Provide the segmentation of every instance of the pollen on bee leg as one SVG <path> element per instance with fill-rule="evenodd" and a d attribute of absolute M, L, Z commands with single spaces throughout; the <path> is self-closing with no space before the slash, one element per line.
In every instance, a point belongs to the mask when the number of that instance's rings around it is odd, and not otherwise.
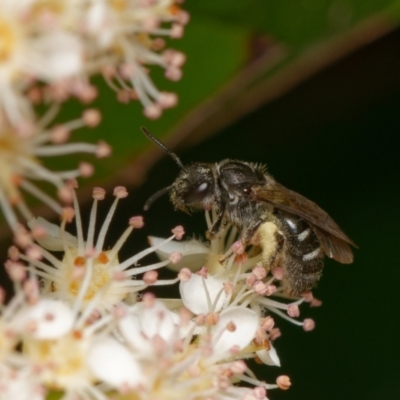
<path fill-rule="evenodd" d="M 259 245 L 262 249 L 262 261 L 263 265 L 267 265 L 268 266 L 271 259 L 276 254 L 277 248 L 277 239 L 278 229 L 277 225 L 271 222 L 266 222 L 261 224 L 257 231 L 257 236 L 259 241 Z"/>

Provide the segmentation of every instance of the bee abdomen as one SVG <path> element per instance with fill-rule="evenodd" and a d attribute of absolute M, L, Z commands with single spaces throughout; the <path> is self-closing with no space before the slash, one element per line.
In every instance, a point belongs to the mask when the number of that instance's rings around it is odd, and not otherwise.
<path fill-rule="evenodd" d="M 286 255 L 284 263 L 285 274 L 284 283 L 285 288 L 288 293 L 296 296 L 308 291 L 315 287 L 322 274 L 324 253 L 320 245 L 319 241 L 315 232 L 310 225 L 300 218 L 287 214 L 281 219 L 284 224 L 286 235 Z"/>

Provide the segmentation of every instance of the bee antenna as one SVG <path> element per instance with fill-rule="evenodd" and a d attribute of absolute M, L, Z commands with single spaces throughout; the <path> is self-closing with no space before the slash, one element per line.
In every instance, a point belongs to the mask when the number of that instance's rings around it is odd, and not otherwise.
<path fill-rule="evenodd" d="M 171 186 L 168 186 L 158 191 L 151 196 L 145 203 L 143 207 L 143 208 L 146 212 L 151 206 L 154 202 L 156 200 L 160 197 L 165 194 L 170 190 Z"/>
<path fill-rule="evenodd" d="M 178 156 L 169 149 L 162 143 L 152 134 L 150 132 L 146 127 L 142 126 L 141 129 L 144 134 L 152 141 L 157 145 L 173 159 L 178 165 L 181 169 L 185 170 L 185 168 Z"/>

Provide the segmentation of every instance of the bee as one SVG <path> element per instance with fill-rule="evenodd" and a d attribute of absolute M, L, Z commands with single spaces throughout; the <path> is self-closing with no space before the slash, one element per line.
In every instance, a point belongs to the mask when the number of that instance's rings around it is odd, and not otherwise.
<path fill-rule="evenodd" d="M 146 211 L 158 197 L 169 192 L 171 202 L 177 210 L 189 213 L 201 209 L 215 211 L 216 219 L 208 233 L 209 239 L 219 235 L 228 223 L 238 227 L 239 239 L 244 246 L 259 245 L 261 249 L 261 261 L 264 268 L 273 270 L 278 267 L 283 268 L 284 273 L 282 282 L 284 293 L 294 297 L 314 289 L 321 276 L 323 268 L 324 254 L 346 265 L 353 262 L 353 254 L 350 246 L 357 247 L 353 241 L 346 235 L 329 215 L 315 203 L 278 183 L 272 176 L 267 173 L 264 166 L 254 163 L 227 159 L 216 163 L 204 163 L 198 162 L 184 166 L 176 154 L 172 152 L 152 135 L 146 128 L 142 127 L 143 133 L 151 140 L 173 158 L 182 171 L 171 185 L 162 189 L 149 198 L 144 207 Z"/>

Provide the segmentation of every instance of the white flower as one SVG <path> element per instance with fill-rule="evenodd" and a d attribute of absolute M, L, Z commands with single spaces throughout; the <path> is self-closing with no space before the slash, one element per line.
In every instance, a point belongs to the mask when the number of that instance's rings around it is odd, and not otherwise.
<path fill-rule="evenodd" d="M 195 274 L 191 274 L 189 281 L 180 281 L 180 290 L 181 298 L 184 304 L 189 310 L 195 314 L 206 314 L 213 311 L 217 312 L 221 310 L 227 300 L 227 295 L 224 290 L 224 279 L 215 276 L 209 275 L 206 278 L 203 276 Z"/>
<path fill-rule="evenodd" d="M 76 313 L 76 305 L 69 306 L 59 300 L 52 300 L 41 296 L 35 304 L 25 310 L 21 324 L 22 330 L 23 354 L 25 358 L 25 363 L 35 367 L 35 379 L 50 390 L 60 390 L 64 392 L 64 399 L 75 396 L 95 396 L 95 398 L 106 398 L 100 389 L 95 388 L 95 383 L 103 376 L 98 376 L 96 366 L 100 360 L 112 365 L 119 361 L 121 357 L 117 350 L 123 345 L 114 344 L 115 340 L 103 332 L 103 326 L 110 322 L 110 318 L 97 320 L 90 317 L 90 313 L 95 307 L 95 301 L 84 309 L 82 314 Z M 129 369 L 129 365 L 125 367 Z"/>
<path fill-rule="evenodd" d="M 215 350 L 218 356 L 222 358 L 227 357 L 231 349 L 235 348 L 235 351 L 239 351 L 245 348 L 252 340 L 255 336 L 259 323 L 258 315 L 253 311 L 247 308 L 236 306 L 225 310 L 220 313 L 218 323 L 211 330 L 215 343 Z"/>
<path fill-rule="evenodd" d="M 65 30 L 56 23 L 51 23 L 47 17 L 51 14 L 47 11 L 52 7 L 43 7 L 38 0 L 27 0 L 23 1 L 3 0 L 0 4 L 0 34 L 1 38 L 0 49 L 0 114 L 5 114 L 11 125 L 17 125 L 31 119 L 33 114 L 30 104 L 24 97 L 24 91 L 31 86 L 32 81 L 37 80 L 51 83 L 57 80 L 76 75 L 82 70 L 83 50 L 82 42 L 73 32 Z"/>
<path fill-rule="evenodd" d="M 123 388 L 125 391 L 130 388 L 133 388 L 144 381 L 143 371 L 141 370 L 141 366 L 129 349 L 124 346 L 115 339 L 109 337 L 97 340 L 92 346 L 88 356 L 90 368 L 97 378 L 110 385 L 116 388 Z"/>
<path fill-rule="evenodd" d="M 259 393 L 264 393 L 260 399 L 265 399 L 265 389 L 277 387 L 275 385 L 269 385 L 252 378 L 251 383 L 259 388 L 254 389 L 235 386 L 236 382 L 243 379 L 250 382 L 246 377 L 247 368 L 244 362 L 238 360 L 256 334 L 258 323 L 258 316 L 253 310 L 237 307 L 222 312 L 218 322 L 207 323 L 197 326 L 190 321 L 187 312 L 174 313 L 168 310 L 163 303 L 151 296 L 145 295 L 142 302 L 126 310 L 127 314 L 121 317 L 118 324 L 119 332 L 132 352 L 132 357 L 138 359 L 145 374 L 136 383 L 140 383 L 140 390 L 124 392 L 127 396 L 131 394 L 140 399 L 156 398 L 169 399 L 205 399 L 210 398 L 221 400 L 228 398 L 241 399 L 248 395 Z M 114 364 L 112 375 L 125 376 L 124 363 Z"/>
<path fill-rule="evenodd" d="M 189 321 L 185 329 L 185 325 L 179 324 L 179 318 L 177 314 L 171 311 L 162 303 L 157 301 L 150 307 L 142 302 L 135 304 L 124 317 L 119 320 L 118 327 L 120 332 L 130 346 L 138 352 L 142 353 L 142 358 L 153 354 L 154 345 L 151 341 L 156 337 L 168 343 L 172 343 L 176 340 L 180 340 L 184 338 L 193 326 Z"/>
<path fill-rule="evenodd" d="M 44 400 L 46 399 L 44 388 L 39 383 L 36 378 L 37 378 L 33 370 L 29 368 L 22 368 L 20 369 L 10 368 L 0 364 L 0 398 L 3 400 Z"/>
<path fill-rule="evenodd" d="M 118 252 L 132 231 L 143 226 L 143 220 L 140 216 L 130 218 L 128 226 L 115 245 L 109 250 L 103 249 L 105 239 L 110 223 L 119 200 L 129 195 L 124 187 L 118 187 L 113 191 L 116 198 L 100 230 L 96 240 L 94 239 L 98 201 L 104 200 L 105 192 L 102 188 L 95 188 L 93 192 L 94 203 L 92 207 L 87 235 L 84 237 L 79 207 L 74 189 L 70 192 L 73 198 L 74 209 L 63 209 L 61 228 L 42 219 L 34 219 L 28 224 L 33 231 L 42 229 L 43 235 L 36 238 L 41 247 L 36 249 L 51 265 L 27 254 L 20 254 L 20 258 L 29 263 L 28 270 L 41 277 L 44 283 L 44 291 L 50 296 L 84 307 L 97 297 L 96 309 L 101 312 L 106 310 L 111 311 L 113 307 L 129 295 L 132 296 L 150 285 L 174 284 L 178 280 L 159 280 L 156 270 L 170 263 L 170 259 L 146 266 L 136 267 L 136 263 L 150 253 L 154 252 L 155 248 L 150 247 L 121 262 L 118 257 Z M 66 223 L 71 221 L 75 217 L 76 222 L 77 238 L 65 232 Z M 62 261 L 58 259 L 47 250 L 63 251 Z M 165 243 L 172 240 L 177 235 L 172 235 Z M 131 279 L 139 275 L 143 275 L 142 279 Z"/>
<path fill-rule="evenodd" d="M 71 308 L 62 302 L 50 299 L 41 299 L 38 303 L 31 307 L 24 310 L 19 317 L 21 326 L 29 321 L 34 321 L 34 326 L 29 327 L 31 328 L 30 336 L 35 339 L 46 340 L 52 340 L 56 339 L 72 330 L 74 322 L 75 316 Z"/>
<path fill-rule="evenodd" d="M 32 214 L 24 201 L 23 191 L 32 195 L 60 214 L 62 207 L 37 185 L 35 181 L 45 181 L 55 186 L 61 198 L 65 197 L 64 180 L 81 176 L 89 176 L 93 171 L 93 167 L 86 162 L 81 163 L 77 169 L 63 171 L 52 171 L 41 162 L 43 158 L 55 156 L 66 155 L 73 153 L 93 153 L 100 157 L 108 155 L 111 149 L 102 141 L 98 144 L 78 143 L 65 143 L 71 131 L 86 126 L 96 126 L 100 119 L 100 114 L 95 110 L 87 110 L 83 113 L 81 118 L 48 128 L 49 123 L 54 117 L 58 109 L 57 107 L 52 107 L 35 126 L 29 124 L 19 130 L 3 121 L 0 130 L 0 207 L 9 225 L 15 233 L 18 228 L 18 221 L 15 209 L 27 220 L 33 219 Z"/>

